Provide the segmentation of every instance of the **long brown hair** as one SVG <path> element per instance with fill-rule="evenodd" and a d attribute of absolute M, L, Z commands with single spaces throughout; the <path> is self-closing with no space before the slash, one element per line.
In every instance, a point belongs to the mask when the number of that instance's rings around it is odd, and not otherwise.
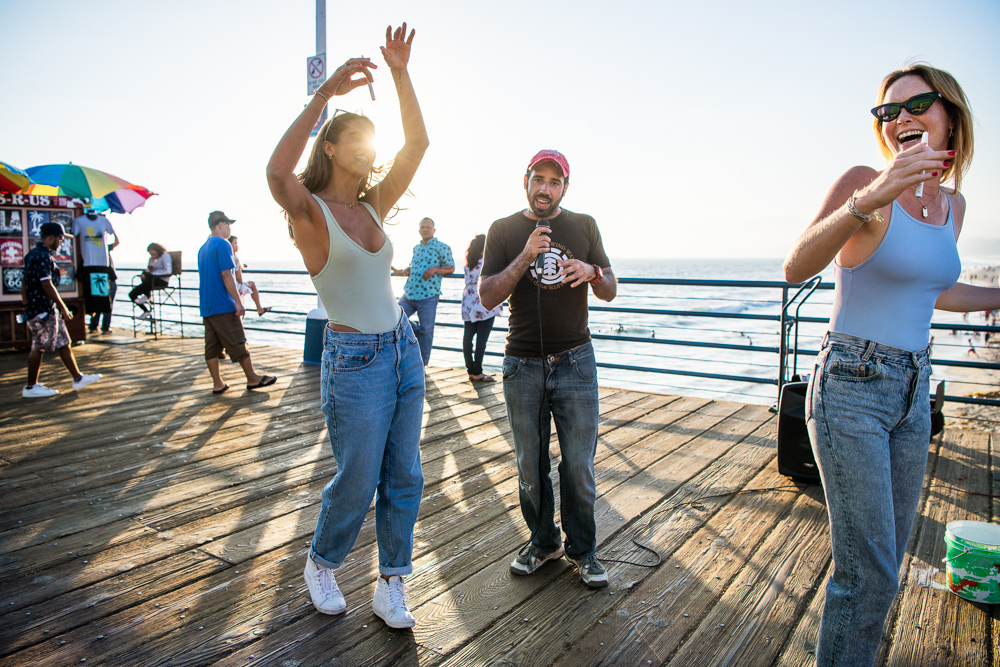
<path fill-rule="evenodd" d="M 339 110 L 323 124 L 318 133 L 305 168 L 298 176 L 299 181 L 311 192 L 315 193 L 326 187 L 333 175 L 332 163 L 323 148 L 324 142 L 329 141 L 332 145 L 338 142 L 341 134 L 352 121 L 361 120 L 373 133 L 375 129 L 374 123 L 364 115 Z M 392 160 L 377 167 L 372 166 L 364 179 L 360 182 L 356 195 L 359 201 L 363 201 L 368 191 L 382 179 L 392 166 Z M 401 211 L 397 203 L 387 212 L 380 212 L 386 221 Z"/>
<path fill-rule="evenodd" d="M 473 270 L 478 264 L 483 255 L 486 239 L 485 234 L 477 234 L 471 242 L 466 252 L 466 267 Z"/>
<path fill-rule="evenodd" d="M 161 257 L 165 253 L 167 252 L 165 247 L 157 243 L 150 243 L 147 248 L 147 252 L 153 251 L 157 253 L 157 258 Z"/>
<path fill-rule="evenodd" d="M 945 106 L 951 126 L 951 135 L 948 140 L 948 149 L 956 151 L 955 156 L 951 158 L 951 165 L 942 172 L 942 182 L 953 180 L 956 192 L 961 190 L 961 183 L 970 166 L 974 151 L 973 120 L 967 97 L 954 76 L 943 70 L 935 68 L 925 63 L 915 62 L 891 73 L 883 79 L 877 97 L 877 105 L 883 104 L 887 89 L 894 83 L 905 76 L 918 76 L 931 88 L 943 96 L 942 102 Z M 876 118 L 874 122 L 874 129 L 881 152 L 888 160 L 894 155 L 881 134 L 882 122 Z"/>

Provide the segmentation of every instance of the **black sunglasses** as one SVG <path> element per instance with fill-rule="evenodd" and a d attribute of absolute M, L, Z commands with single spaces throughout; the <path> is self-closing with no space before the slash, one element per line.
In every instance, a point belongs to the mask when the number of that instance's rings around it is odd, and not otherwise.
<path fill-rule="evenodd" d="M 914 96 L 902 103 L 891 103 L 880 105 L 872 109 L 871 112 L 877 119 L 884 122 L 888 122 L 896 119 L 904 107 L 911 115 L 920 115 L 926 112 L 938 98 L 943 98 L 942 94 L 935 92 L 929 92 Z"/>

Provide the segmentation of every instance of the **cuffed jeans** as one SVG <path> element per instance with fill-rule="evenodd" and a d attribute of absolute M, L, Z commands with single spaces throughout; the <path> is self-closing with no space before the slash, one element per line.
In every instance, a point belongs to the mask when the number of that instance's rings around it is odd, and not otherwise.
<path fill-rule="evenodd" d="M 322 566 L 337 568 L 342 564 L 357 539 L 373 496 L 375 496 L 375 522 L 381 575 L 406 575 L 412 571 L 413 532 L 423 487 L 419 447 L 424 393 L 424 378 L 416 339 L 406 318 L 401 316 L 395 330 L 379 334 L 346 333 L 325 329 L 321 373 L 321 401 L 337 469 L 336 477 L 323 488 L 321 509 L 311 548 L 313 559 Z"/>
<path fill-rule="evenodd" d="M 817 644 L 817 666 L 824 667 L 835 665 L 865 666 L 874 664 L 884 623 L 899 586 L 898 577 L 923 484 L 930 440 L 929 359 L 927 349 L 914 353 L 832 331 L 825 338 L 809 386 L 806 402 L 807 427 L 823 483 L 830 523 L 834 569 L 829 581 Z"/>
<path fill-rule="evenodd" d="M 415 325 L 411 320 L 411 325 L 418 341 L 422 360 L 424 366 L 428 366 L 431 353 L 436 315 L 439 298 L 438 296 L 420 300 L 408 300 L 404 294 L 398 303 L 407 319 L 416 311 L 419 323 Z"/>
<path fill-rule="evenodd" d="M 503 386 L 507 412 L 512 431 L 518 467 L 520 508 L 528 527 L 532 532 L 532 543 L 542 551 L 551 552 L 561 545 L 559 529 L 554 522 L 554 497 L 549 452 L 551 415 L 555 422 L 561 455 L 559 467 L 562 524 L 566 535 L 565 549 L 568 556 L 576 560 L 595 553 L 596 547 L 596 525 L 594 511 L 596 496 L 594 465 L 597 441 L 599 408 L 596 363 L 592 344 L 587 344 L 543 358 L 505 357 L 503 363 Z"/>

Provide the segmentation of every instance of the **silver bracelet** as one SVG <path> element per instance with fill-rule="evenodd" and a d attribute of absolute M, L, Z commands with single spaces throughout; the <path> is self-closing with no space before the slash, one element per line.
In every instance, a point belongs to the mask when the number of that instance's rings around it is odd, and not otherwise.
<path fill-rule="evenodd" d="M 322 97 L 325 101 L 325 103 L 329 103 L 329 98 L 324 94 L 318 90 L 314 92 L 314 95 L 318 95 Z"/>
<path fill-rule="evenodd" d="M 865 223 L 869 222 L 873 219 L 877 219 L 880 222 L 884 221 L 881 215 L 877 210 L 870 214 L 864 214 L 859 211 L 856 205 L 859 191 L 855 191 L 846 203 L 847 209 L 850 214 Z"/>

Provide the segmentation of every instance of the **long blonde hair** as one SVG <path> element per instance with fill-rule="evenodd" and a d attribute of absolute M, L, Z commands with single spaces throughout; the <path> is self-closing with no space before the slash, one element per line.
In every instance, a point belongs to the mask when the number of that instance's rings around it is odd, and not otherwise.
<path fill-rule="evenodd" d="M 947 148 L 956 152 L 955 156 L 951 158 L 951 165 L 943 171 L 942 182 L 953 181 L 956 192 L 960 191 L 962 180 L 970 167 L 974 151 L 973 120 L 967 97 L 954 76 L 943 70 L 935 68 L 925 63 L 915 62 L 891 73 L 883 79 L 877 97 L 877 105 L 883 105 L 887 89 L 894 83 L 905 76 L 918 76 L 931 88 L 942 95 L 944 104 L 951 126 L 951 132 Z M 886 143 L 881 132 L 883 122 L 876 118 L 874 122 L 874 129 L 881 152 L 888 160 L 893 157 L 892 151 Z"/>

